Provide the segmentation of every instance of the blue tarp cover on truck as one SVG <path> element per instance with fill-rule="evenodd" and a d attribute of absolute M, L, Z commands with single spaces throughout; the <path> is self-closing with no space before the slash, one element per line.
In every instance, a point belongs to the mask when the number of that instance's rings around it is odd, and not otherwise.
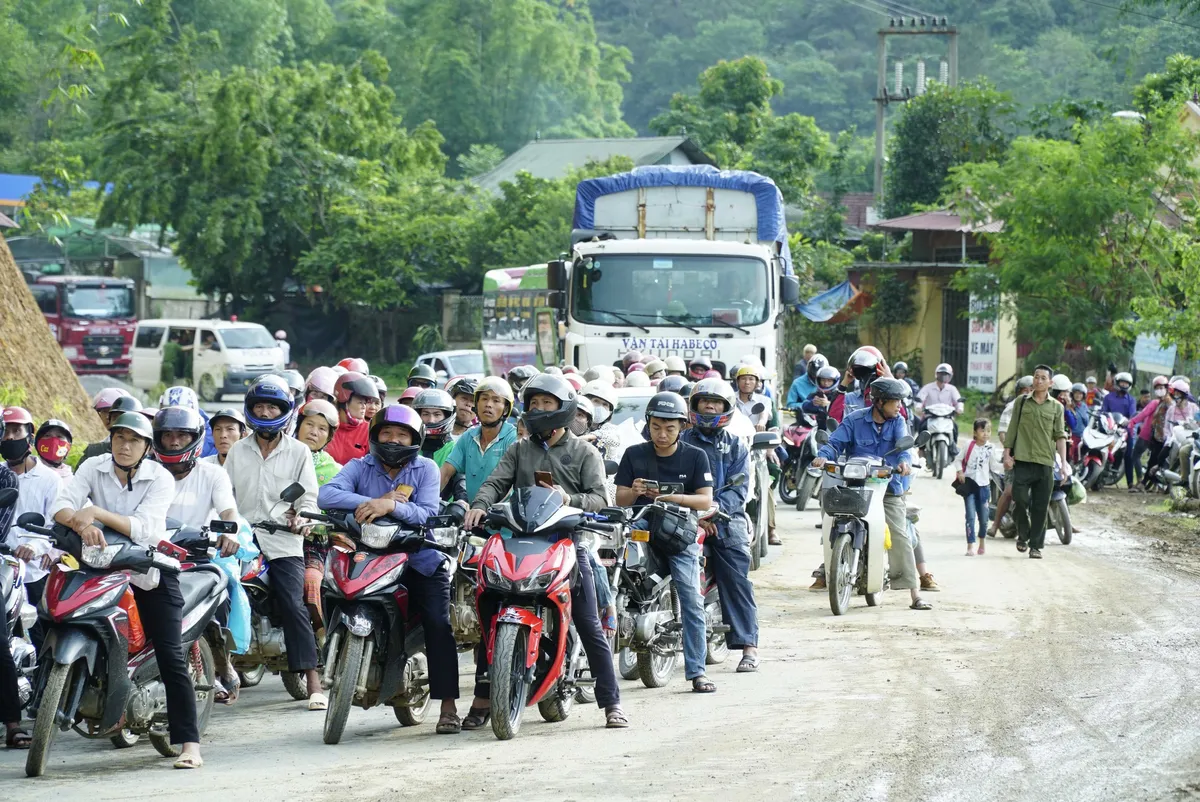
<path fill-rule="evenodd" d="M 578 184 L 573 225 L 574 229 L 594 229 L 595 202 L 599 197 L 633 189 L 676 186 L 687 187 L 708 187 L 749 192 L 756 197 L 759 241 L 776 241 L 785 265 L 785 274 L 793 273 L 784 213 L 784 204 L 780 191 L 771 179 L 754 172 L 730 170 L 723 171 L 709 165 L 671 166 L 654 166 L 635 167 L 632 171 L 611 176 L 583 180 Z"/>

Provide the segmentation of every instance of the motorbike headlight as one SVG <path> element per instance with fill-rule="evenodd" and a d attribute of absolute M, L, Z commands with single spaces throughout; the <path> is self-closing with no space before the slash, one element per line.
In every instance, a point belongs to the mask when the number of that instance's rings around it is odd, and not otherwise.
<path fill-rule="evenodd" d="M 500 573 L 497 567 L 493 564 L 488 564 L 483 567 L 484 584 L 490 589 L 504 592 L 512 590 L 512 583 Z"/>
<path fill-rule="evenodd" d="M 81 551 L 82 562 L 93 568 L 104 570 L 108 568 L 117 554 L 124 548 L 120 545 L 109 545 L 104 547 L 92 546 L 84 546 Z"/>
<path fill-rule="evenodd" d="M 407 563 L 404 563 L 392 569 L 375 581 L 365 589 L 362 595 L 369 595 L 380 592 L 396 582 L 400 575 L 403 571 Z"/>
<path fill-rule="evenodd" d="M 104 593 L 92 601 L 84 605 L 74 612 L 72 617 L 80 617 L 93 612 L 110 607 L 116 604 L 124 593 L 126 586 L 122 583 Z"/>
<path fill-rule="evenodd" d="M 389 546 L 399 527 L 394 525 L 385 526 L 374 524 L 362 525 L 362 535 L 360 539 L 363 545 L 373 549 L 383 549 Z"/>
<path fill-rule="evenodd" d="M 550 572 L 537 575 L 528 578 L 518 583 L 517 592 L 524 593 L 542 593 L 551 585 L 557 573 Z"/>
<path fill-rule="evenodd" d="M 445 548 L 451 548 L 457 545 L 459 530 L 455 527 L 439 527 L 431 530 L 432 540 L 439 546 Z"/>
<path fill-rule="evenodd" d="M 867 466 L 859 464 L 848 464 L 843 467 L 842 476 L 844 479 L 855 480 L 864 480 L 867 475 Z"/>

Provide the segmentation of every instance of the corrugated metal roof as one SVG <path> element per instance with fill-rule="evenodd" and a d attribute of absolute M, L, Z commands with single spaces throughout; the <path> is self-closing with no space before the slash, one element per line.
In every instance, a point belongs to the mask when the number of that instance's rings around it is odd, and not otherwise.
<path fill-rule="evenodd" d="M 18 206 L 23 205 L 26 198 L 42 180 L 38 176 L 0 173 L 0 205 L 11 206 Z M 94 190 L 99 187 L 99 183 L 94 181 L 87 181 L 82 184 L 84 189 Z M 106 187 L 106 192 L 111 191 L 111 184 Z"/>
<path fill-rule="evenodd" d="M 936 211 L 920 212 L 878 222 L 872 227 L 891 230 L 908 231 L 954 231 L 964 233 L 997 233 L 1003 230 L 1003 221 L 993 220 L 981 225 L 974 226 L 963 223 L 960 216 L 949 211 L 937 210 Z"/>
<path fill-rule="evenodd" d="M 16 228 L 18 227 L 17 223 L 7 216 L 0 212 L 0 228 Z"/>
<path fill-rule="evenodd" d="M 602 161 L 615 156 L 627 156 L 638 166 L 657 164 L 679 148 L 692 164 L 713 164 L 711 160 L 686 136 L 665 137 L 606 138 L 600 139 L 553 139 L 533 141 L 519 149 L 490 171 L 476 178 L 473 182 L 487 191 L 498 194 L 501 182 L 514 180 L 518 172 L 525 171 L 536 177 L 551 180 L 565 177 L 570 170 L 583 167 L 590 161 Z"/>

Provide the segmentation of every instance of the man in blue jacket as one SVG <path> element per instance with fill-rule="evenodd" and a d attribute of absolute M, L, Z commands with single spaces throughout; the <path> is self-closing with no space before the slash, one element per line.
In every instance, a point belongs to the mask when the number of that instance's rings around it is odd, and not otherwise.
<path fill-rule="evenodd" d="M 794 373 L 795 377 L 789 389 L 786 401 L 787 409 L 796 410 L 813 393 L 817 391 L 816 377 L 819 370 L 829 364 L 827 359 L 822 354 L 815 354 L 804 363 L 804 368 L 800 367 L 801 363 L 797 363 Z"/>
<path fill-rule="evenodd" d="M 1123 415 L 1127 420 L 1131 420 L 1137 413 L 1136 397 L 1130 392 L 1133 383 L 1132 376 L 1126 372 L 1118 372 L 1114 378 L 1114 390 L 1103 397 L 1100 411 L 1101 415 L 1113 413 Z M 1135 488 L 1132 432 L 1128 432 L 1129 440 L 1124 455 L 1124 469 L 1128 488 Z"/>
<path fill-rule="evenodd" d="M 702 522 L 706 535 L 706 550 L 713 560 L 705 566 L 714 573 L 718 588 L 723 620 L 730 628 L 725 637 L 728 649 L 742 649 L 742 657 L 737 668 L 738 673 L 755 672 L 759 664 L 757 649 L 758 629 L 756 602 L 749 576 L 750 561 L 749 530 L 745 512 L 749 482 L 734 487 L 724 488 L 731 477 L 740 473 L 749 475 L 749 450 L 741 439 L 726 431 L 734 406 L 733 392 L 728 383 L 715 379 L 700 381 L 694 388 L 689 403 L 691 428 L 683 433 L 680 441 L 701 449 L 707 455 L 717 493 L 714 499 L 722 512 L 731 517 L 729 522 L 709 520 Z"/>
<path fill-rule="evenodd" d="M 368 524 L 383 516 L 417 528 L 439 512 L 440 484 L 438 469 L 434 461 L 419 455 L 425 428 L 418 413 L 409 407 L 396 404 L 381 409 L 372 419 L 369 431 L 369 454 L 352 460 L 318 492 L 318 505 L 325 510 L 353 511 L 358 522 Z M 451 586 L 446 554 L 432 549 L 425 549 L 410 555 L 402 580 L 411 600 L 418 608 L 423 622 L 429 671 L 429 690 L 431 698 L 441 700 L 441 712 L 436 731 L 440 734 L 455 734 L 461 730 L 461 722 L 456 712 L 456 701 L 459 695 L 457 651 L 449 616 Z"/>

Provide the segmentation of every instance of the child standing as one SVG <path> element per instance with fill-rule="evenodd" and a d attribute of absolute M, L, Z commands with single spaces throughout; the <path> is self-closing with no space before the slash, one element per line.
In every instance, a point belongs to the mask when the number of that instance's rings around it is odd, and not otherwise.
<path fill-rule="evenodd" d="M 964 498 L 966 513 L 967 556 L 983 555 L 985 551 L 984 541 L 988 526 L 990 483 L 992 468 L 995 458 L 994 448 L 989 441 L 991 433 L 990 421 L 984 417 L 974 420 L 972 442 L 968 445 L 957 472 L 957 480 L 966 483 L 968 492 Z M 978 521 L 978 550 L 976 546 L 976 521 Z"/>

